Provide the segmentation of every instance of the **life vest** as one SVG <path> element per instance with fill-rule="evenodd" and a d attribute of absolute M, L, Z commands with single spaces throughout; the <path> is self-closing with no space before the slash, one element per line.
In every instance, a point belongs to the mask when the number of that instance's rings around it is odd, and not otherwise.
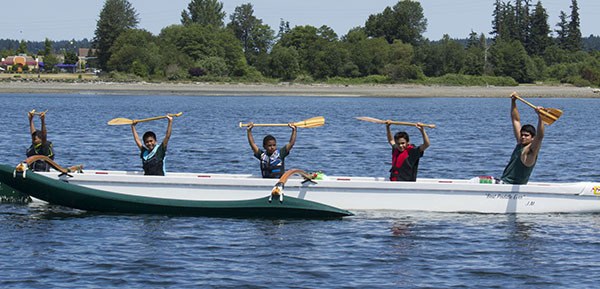
<path fill-rule="evenodd" d="M 27 149 L 26 153 L 27 157 L 38 155 L 43 155 L 48 157 L 53 160 L 54 158 L 53 147 L 52 142 L 48 141 L 44 143 L 33 144 Z M 43 160 L 39 160 L 31 164 L 30 167 L 33 171 L 39 171 L 46 172 L 50 170 L 50 165 Z"/>
<path fill-rule="evenodd" d="M 416 149 L 412 144 L 407 146 L 407 148 L 401 152 L 395 147 L 392 153 L 392 166 L 390 170 L 390 181 L 416 181 L 416 172 L 418 165 L 418 159 L 414 166 L 407 161 L 412 150 Z"/>
<path fill-rule="evenodd" d="M 164 153 L 162 157 L 157 153 L 162 144 L 161 145 L 155 146 L 152 151 L 148 151 L 147 149 L 143 149 L 140 156 L 142 159 L 143 167 L 144 171 L 144 175 L 156 175 L 163 176 L 165 175 L 164 164 Z"/>
<path fill-rule="evenodd" d="M 284 158 L 280 158 L 280 151 L 276 150 L 274 153 L 269 156 L 264 151 L 260 157 L 260 161 L 261 173 L 263 178 L 278 178 L 282 176 L 285 171 Z"/>

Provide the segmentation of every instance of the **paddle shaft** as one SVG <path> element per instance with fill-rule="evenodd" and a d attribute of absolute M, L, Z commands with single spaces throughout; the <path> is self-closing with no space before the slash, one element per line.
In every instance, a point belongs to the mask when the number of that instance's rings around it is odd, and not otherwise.
<path fill-rule="evenodd" d="M 417 123 L 407 122 L 395 121 L 391 121 L 390 124 L 397 125 L 413 126 L 417 126 Z M 421 124 L 422 127 L 435 128 L 436 126 L 437 125 L 431 124 Z M 386 123 L 385 121 L 384 123 Z"/>
<path fill-rule="evenodd" d="M 313 128 L 323 126 L 325 123 L 325 119 L 321 116 L 317 116 L 319 117 L 315 117 L 301 121 L 296 122 L 292 123 L 292 125 L 297 127 L 298 128 Z M 283 127 L 288 126 L 288 124 L 276 123 L 268 123 L 264 124 L 260 123 L 262 124 L 253 124 L 254 127 Z M 240 127 L 247 127 L 251 125 L 249 124 L 245 124 L 241 122 L 240 121 L 239 126 Z"/>
<path fill-rule="evenodd" d="M 276 124 L 272 123 L 274 124 L 253 124 L 254 127 L 286 127 L 289 125 L 287 124 Z M 249 125 L 250 124 L 246 124 L 240 123 L 240 127 L 248 127 Z"/>
<path fill-rule="evenodd" d="M 547 118 L 548 118 L 555 121 L 556 120 L 557 120 L 559 116 L 556 116 L 542 109 L 543 110 L 538 110 L 538 107 L 529 102 L 522 98 L 516 93 L 513 93 L 512 96 L 521 101 L 524 103 L 537 111 L 538 111 Z"/>
<path fill-rule="evenodd" d="M 139 123 L 140 122 L 146 122 L 156 120 L 167 118 L 167 116 L 156 116 L 158 117 L 153 117 L 144 119 L 136 120 L 135 121 Z M 181 115 L 181 113 L 177 113 L 179 114 L 168 114 L 168 116 L 175 117 L 177 117 Z"/>
<path fill-rule="evenodd" d="M 536 106 L 524 99 L 519 96 L 518 94 L 514 93 L 513 92 L 512 96 L 521 101 L 527 105 L 535 109 L 537 109 L 537 106 Z"/>
<path fill-rule="evenodd" d="M 376 119 L 378 118 L 366 117 L 356 117 L 356 119 L 369 122 L 381 124 L 386 124 L 387 122 L 386 120 Z M 390 124 L 397 125 L 415 126 L 418 124 L 416 123 L 410 122 L 394 121 L 390 121 Z M 421 124 L 422 127 L 434 128 L 437 126 L 434 124 Z"/>

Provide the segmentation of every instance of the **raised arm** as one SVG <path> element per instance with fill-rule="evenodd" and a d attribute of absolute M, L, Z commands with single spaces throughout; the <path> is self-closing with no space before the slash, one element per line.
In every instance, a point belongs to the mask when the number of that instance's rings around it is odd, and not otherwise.
<path fill-rule="evenodd" d="M 173 117 L 169 115 L 166 115 L 166 116 L 168 120 L 168 125 L 166 133 L 162 143 L 163 147 L 166 149 L 170 138 L 171 136 L 172 131 Z"/>
<path fill-rule="evenodd" d="M 136 144 L 140 150 L 143 148 L 142 143 L 140 140 L 139 136 L 136 130 L 136 126 L 137 122 L 135 119 L 131 125 L 132 133 L 133 134 L 134 140 Z"/>
<path fill-rule="evenodd" d="M 288 125 L 292 130 L 292 131 L 289 142 L 286 145 L 286 149 L 288 152 L 291 151 L 291 150 L 295 143 L 296 139 L 297 131 L 297 127 L 292 123 L 288 123 Z"/>
<path fill-rule="evenodd" d="M 386 123 L 386 133 L 388 141 L 389 144 L 393 146 L 395 143 L 395 142 L 392 135 L 391 128 L 391 120 L 387 120 Z"/>
<path fill-rule="evenodd" d="M 41 124 L 42 135 L 42 139 L 41 139 L 43 144 L 45 144 L 47 141 L 47 130 L 45 122 L 45 112 L 41 112 L 40 114 Z"/>
<path fill-rule="evenodd" d="M 420 130 L 423 138 L 423 143 L 420 147 L 420 151 L 422 152 L 426 150 L 430 145 L 430 141 L 428 136 L 424 128 L 422 123 L 417 123 L 416 127 Z"/>
<path fill-rule="evenodd" d="M 251 121 L 248 125 L 247 130 L 247 136 L 249 144 L 254 154 L 255 154 L 259 152 L 259 148 L 258 147 L 255 143 L 252 133 L 253 124 Z"/>
<path fill-rule="evenodd" d="M 521 124 L 520 119 L 520 115 L 517 108 L 516 101 L 515 93 L 514 92 L 511 96 L 511 120 L 512 122 L 514 135 L 518 144 L 519 143 L 521 142 L 520 136 Z"/>
<path fill-rule="evenodd" d="M 34 111 L 29 111 L 31 112 L 28 112 L 29 125 L 30 129 L 30 135 L 32 139 L 32 143 L 34 141 L 34 137 L 33 134 L 35 131 L 36 130 L 35 127 L 33 120 L 34 115 Z"/>
<path fill-rule="evenodd" d="M 531 153 L 535 156 L 539 153 L 541 146 L 542 141 L 544 137 L 545 127 L 545 126 L 542 120 L 542 115 L 540 111 L 545 109 L 542 107 L 538 107 L 537 106 L 536 111 L 538 115 L 538 122 L 536 135 L 534 138 L 531 143 L 530 149 Z"/>

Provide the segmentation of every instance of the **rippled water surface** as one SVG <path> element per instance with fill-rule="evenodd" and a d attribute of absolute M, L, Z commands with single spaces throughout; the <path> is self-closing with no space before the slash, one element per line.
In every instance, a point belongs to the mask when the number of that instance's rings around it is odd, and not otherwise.
<path fill-rule="evenodd" d="M 210 287 L 298 288 L 417 287 L 482 287 L 486 288 L 595 287 L 600 271 L 599 214 L 502 215 L 364 211 L 353 217 L 331 221 L 240 219 L 96 214 L 47 205 L 2 203 L 0 207 L 0 286 L 4 288 L 187 288 Z M 330 175 L 385 176 L 390 165 L 390 149 L 386 142 L 384 126 L 357 121 L 353 117 L 362 116 L 434 123 L 439 127 L 428 130 L 432 144 L 421 161 L 419 177 L 466 178 L 481 175 L 500 175 L 514 146 L 509 116 L 510 99 L 436 98 L 394 99 L 388 98 L 115 96 L 92 95 L 0 95 L 0 163 L 15 164 L 22 160 L 30 141 L 26 112 L 32 109 L 47 110 L 49 138 L 54 144 L 58 162 L 63 165 L 83 164 L 93 169 L 140 170 L 140 161 L 128 126 L 109 126 L 105 123 L 114 117 L 142 118 L 182 111 L 185 115 L 176 119 L 168 153 L 168 171 L 236 173 L 258 173 L 258 166 L 247 143 L 244 129 L 237 127 L 240 121 L 273 123 L 296 121 L 319 115 L 325 116 L 328 124 L 320 128 L 299 130 L 296 145 L 286 162 L 287 166 L 310 170 L 322 170 Z M 547 128 L 539 161 L 531 177 L 534 181 L 598 181 L 599 99 L 529 99 L 536 104 L 563 109 L 565 113 L 556 123 Z M 255 128 L 255 137 L 259 142 L 266 133 L 275 135 L 280 145 L 289 139 L 290 128 Z M 138 131 L 154 130 L 161 140 L 166 128 L 166 120 L 138 124 Z M 520 104 L 523 123 L 536 121 L 532 110 Z M 409 127 L 394 127 L 407 130 L 413 143 L 421 144 L 418 130 Z"/>

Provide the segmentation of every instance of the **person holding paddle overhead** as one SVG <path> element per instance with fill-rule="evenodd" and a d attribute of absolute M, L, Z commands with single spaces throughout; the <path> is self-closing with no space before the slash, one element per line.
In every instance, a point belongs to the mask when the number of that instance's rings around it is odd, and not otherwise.
<path fill-rule="evenodd" d="M 252 129 L 255 124 L 251 122 L 247 124 L 247 135 L 249 144 L 256 158 L 260 160 L 261 173 L 263 178 L 280 178 L 285 172 L 285 159 L 289 154 L 296 141 L 297 127 L 294 123 L 288 123 L 288 125 L 292 130 L 291 136 L 289 142 L 280 149 L 277 149 L 276 139 L 272 135 L 268 135 L 263 138 L 263 145 L 264 151 L 258 148 L 258 147 L 255 143 L 252 133 Z"/>
<path fill-rule="evenodd" d="M 550 117 L 552 122 L 558 118 L 547 112 L 545 108 L 539 106 L 534 108 L 538 115 L 537 134 L 534 125 L 528 124 L 521 126 L 520 115 L 517 108 L 516 101 L 518 99 L 524 101 L 515 92 L 511 96 L 511 117 L 514 135 L 517 143 L 512 153 L 509 161 L 502 174 L 501 181 L 506 184 L 527 184 L 532 171 L 536 163 L 541 146 L 542 141 L 544 137 L 544 119 Z"/>
<path fill-rule="evenodd" d="M 43 155 L 48 157 L 53 160 L 54 159 L 54 155 L 52 142 L 47 140 L 47 131 L 45 121 L 45 112 L 36 113 L 34 109 L 28 113 L 28 117 L 29 121 L 31 138 L 32 142 L 30 147 L 27 149 L 26 154 L 28 158 L 35 155 Z M 39 160 L 30 165 L 33 171 L 46 171 L 46 172 L 50 170 L 50 165 L 42 160 Z M 41 120 L 41 130 L 36 130 L 33 119 L 35 115 L 39 115 Z"/>
<path fill-rule="evenodd" d="M 388 141 L 392 147 L 392 167 L 390 170 L 390 181 L 416 181 L 419 161 L 425 151 L 430 145 L 429 138 L 424 128 L 424 124 L 420 123 L 416 123 L 415 125 L 421 132 L 423 139 L 423 144 L 417 147 L 409 143 L 409 135 L 403 131 L 396 133 L 393 138 L 390 127 L 393 122 L 392 120 L 385 121 Z"/>
<path fill-rule="evenodd" d="M 168 127 L 163 141 L 157 147 L 157 140 L 156 135 L 153 131 L 148 131 L 143 134 L 143 145 L 139 138 L 136 128 L 137 120 L 132 120 L 131 125 L 132 133 L 136 144 L 141 151 L 140 156 L 142 160 L 144 172 L 145 175 L 154 175 L 165 176 L 165 165 L 164 161 L 167 149 L 167 146 L 172 132 L 173 116 L 168 114 L 164 117 L 168 119 Z"/>

